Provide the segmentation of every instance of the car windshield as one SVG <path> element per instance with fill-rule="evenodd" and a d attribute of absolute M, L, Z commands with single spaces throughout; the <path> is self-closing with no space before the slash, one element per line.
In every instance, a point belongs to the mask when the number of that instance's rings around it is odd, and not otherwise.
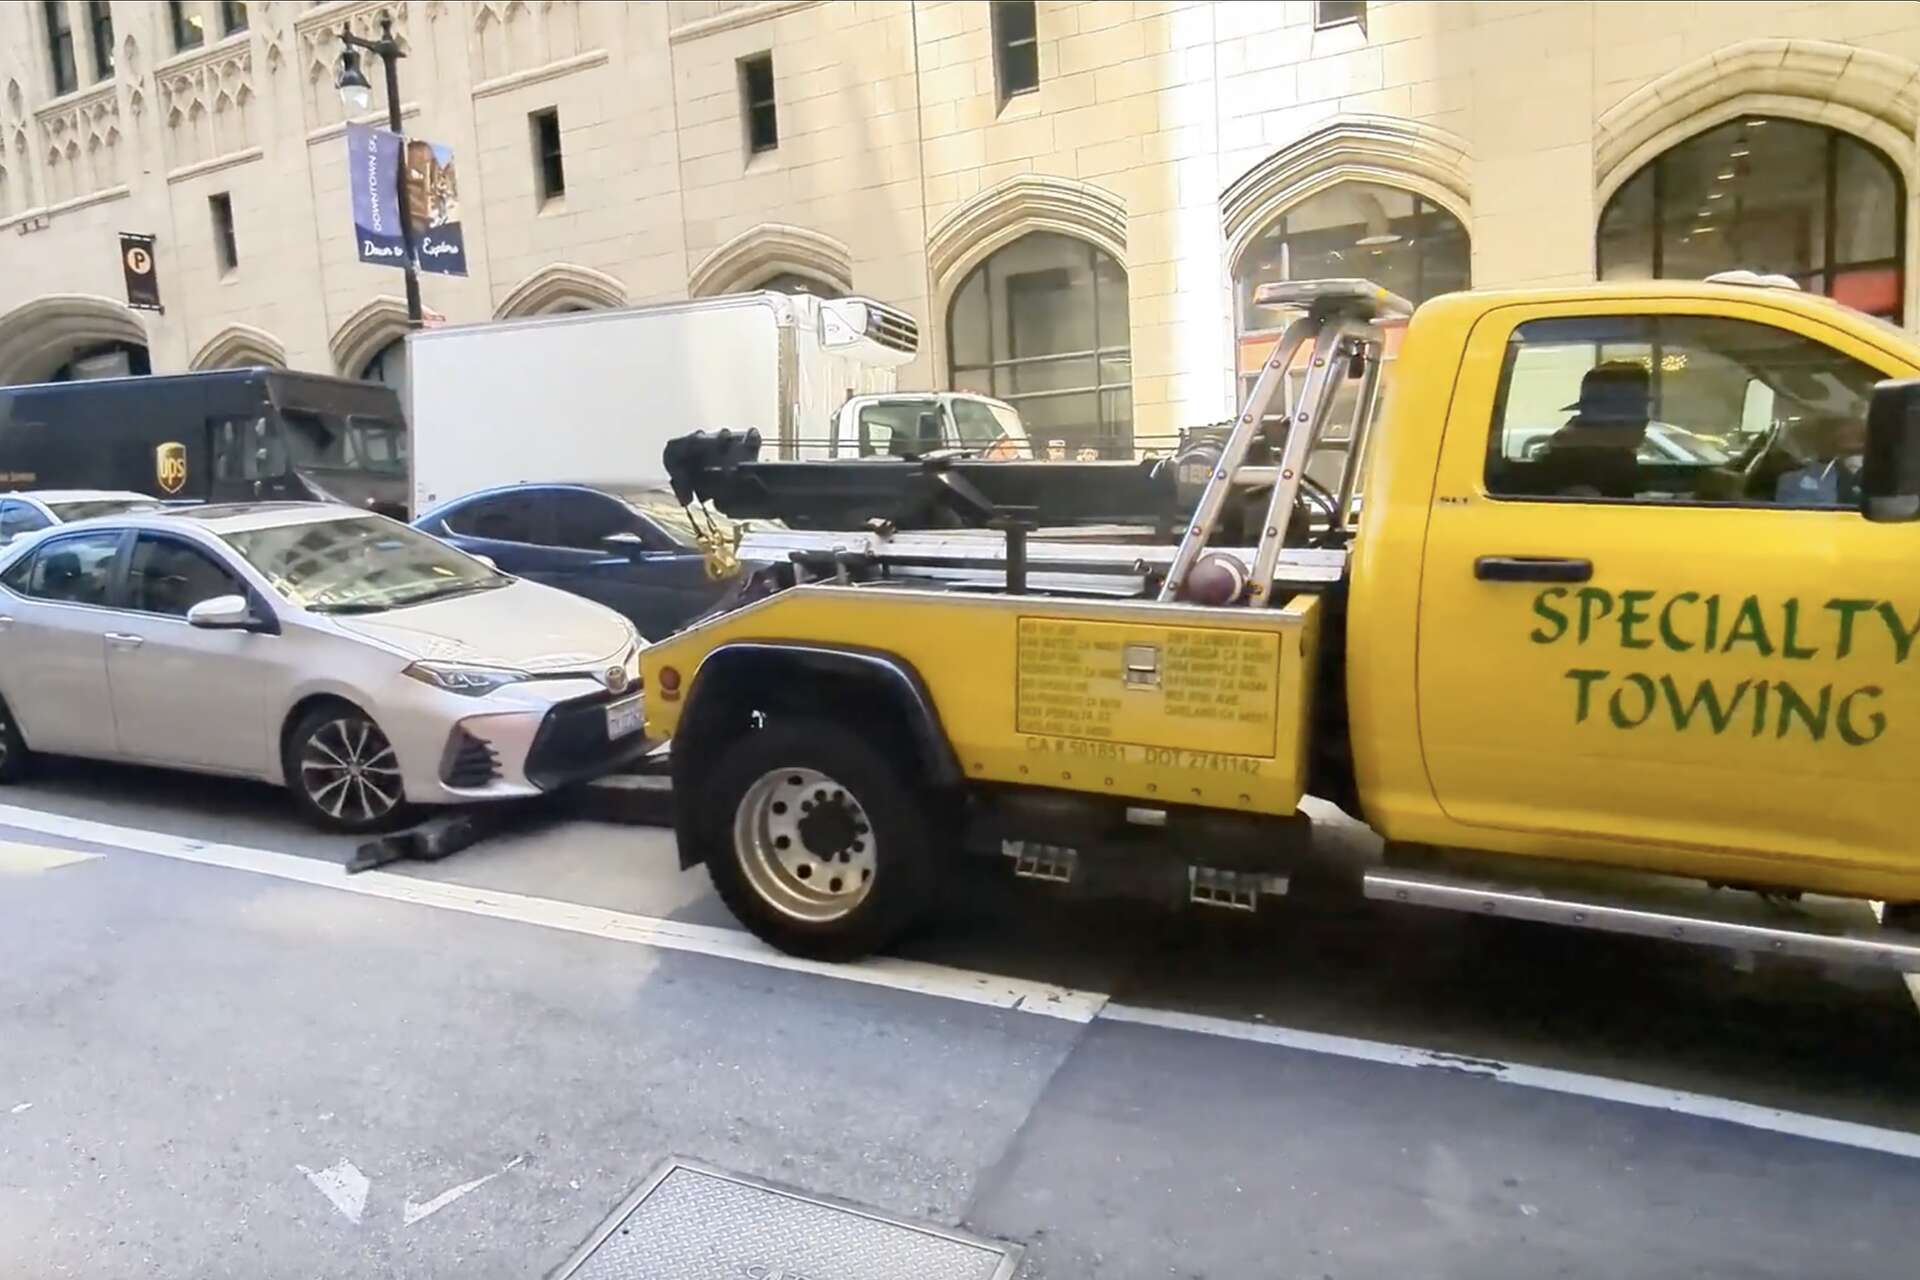
<path fill-rule="evenodd" d="M 512 580 L 438 540 L 382 517 L 368 516 L 266 527 L 223 534 L 223 539 L 269 580 L 277 592 L 296 605 L 326 613 L 375 612 L 507 585 Z"/>
<path fill-rule="evenodd" d="M 338 416 L 291 408 L 283 413 L 287 452 L 293 466 L 319 469 L 367 471 L 380 474 L 405 475 L 407 467 L 408 441 L 405 427 L 379 418 L 354 415 L 343 420 Z"/>
<path fill-rule="evenodd" d="M 57 519 L 63 522 L 71 522 L 100 516 L 159 510 L 164 509 L 164 504 L 155 500 L 134 496 L 120 498 L 110 498 L 49 502 L 47 507 Z"/>
<path fill-rule="evenodd" d="M 1009 407 L 992 405 L 982 401 L 955 398 L 951 403 L 952 417 L 961 443 L 965 446 L 989 446 L 1004 438 L 1023 441 L 1027 438 L 1019 414 Z"/>

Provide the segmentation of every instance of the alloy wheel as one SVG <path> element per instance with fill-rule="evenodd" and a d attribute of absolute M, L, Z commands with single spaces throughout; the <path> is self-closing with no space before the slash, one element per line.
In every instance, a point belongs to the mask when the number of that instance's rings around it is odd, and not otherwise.
<path fill-rule="evenodd" d="M 370 824 L 392 813 L 402 799 L 401 775 L 393 748 L 375 724 L 363 716 L 351 715 L 324 722 L 302 744 L 299 763 L 300 783 L 313 805 L 336 822 L 357 825 Z"/>

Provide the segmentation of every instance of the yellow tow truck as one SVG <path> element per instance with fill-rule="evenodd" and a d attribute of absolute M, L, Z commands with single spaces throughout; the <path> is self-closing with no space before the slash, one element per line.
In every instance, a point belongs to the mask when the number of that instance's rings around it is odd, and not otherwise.
<path fill-rule="evenodd" d="M 1010 529 L 982 568 L 899 550 L 884 528 L 844 534 L 829 563 L 794 552 L 780 590 L 654 646 L 643 657 L 649 733 L 670 740 L 678 845 L 749 929 L 785 951 L 841 959 L 887 946 L 929 909 L 948 861 L 968 851 L 1001 855 L 1036 880 L 1167 882 L 1195 902 L 1250 910 L 1313 865 L 1306 794 L 1329 798 L 1382 836 L 1385 855 L 1355 870 L 1361 891 L 1379 899 L 1920 971 L 1920 347 L 1902 331 L 1824 299 L 1746 275 L 1732 282 L 1651 282 L 1443 296 L 1417 309 L 1362 280 L 1267 285 L 1260 298 L 1294 316 L 1202 482 L 1194 515 L 1177 548 L 1057 546 Z M 1330 440 L 1346 455 L 1338 507 L 1311 515 L 1300 477 Z M 1226 503 L 1256 496 L 1255 547 L 1210 547 Z M 1397 356 L 1382 378 L 1385 328 L 1405 324 Z"/>

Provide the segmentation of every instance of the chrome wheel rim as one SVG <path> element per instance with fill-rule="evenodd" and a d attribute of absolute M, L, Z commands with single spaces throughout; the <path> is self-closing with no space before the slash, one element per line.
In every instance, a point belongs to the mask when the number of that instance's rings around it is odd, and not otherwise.
<path fill-rule="evenodd" d="M 735 853 L 751 887 L 764 902 L 785 915 L 812 923 L 829 923 L 849 915 L 870 893 L 877 866 L 877 845 L 866 810 L 849 790 L 822 772 L 804 768 L 783 768 L 766 772 L 748 788 L 736 809 L 733 834 Z"/>
<path fill-rule="evenodd" d="M 303 743 L 300 760 L 300 781 L 310 802 L 335 821 L 358 824 L 375 821 L 391 813 L 399 805 L 402 793 L 400 772 L 394 750 L 377 727 L 365 717 L 347 716 L 321 724 Z"/>

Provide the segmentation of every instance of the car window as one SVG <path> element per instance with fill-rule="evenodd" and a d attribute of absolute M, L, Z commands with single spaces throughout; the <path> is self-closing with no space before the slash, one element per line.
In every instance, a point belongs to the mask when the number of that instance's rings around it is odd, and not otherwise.
<path fill-rule="evenodd" d="M 600 494 L 572 491 L 550 491 L 543 499 L 551 512 L 554 545 L 582 550 L 605 551 L 609 549 L 605 540 L 614 534 L 631 533 L 646 537 L 647 531 L 629 509 L 617 500 Z"/>
<path fill-rule="evenodd" d="M 45 601 L 105 606 L 109 601 L 113 571 L 122 536 L 118 531 L 102 531 L 58 538 L 41 546 L 25 566 L 24 578 L 17 586 L 11 573 L 8 584 L 28 597 Z"/>
<path fill-rule="evenodd" d="M 0 540 L 8 540 L 23 533 L 47 527 L 49 521 L 33 505 L 17 500 L 0 501 Z"/>
<path fill-rule="evenodd" d="M 478 499 L 457 508 L 442 520 L 448 530 L 457 535 L 509 542 L 532 543 L 536 541 L 533 501 L 531 495 L 524 493 L 508 493 Z"/>
<path fill-rule="evenodd" d="M 1709 316 L 1595 316 L 1531 321 L 1516 327 L 1505 355 L 1486 467 L 1487 490 L 1495 496 L 1849 508 L 1858 503 L 1867 411 L 1880 372 L 1814 339 L 1766 324 Z"/>
<path fill-rule="evenodd" d="M 55 515 L 64 522 L 72 522 L 101 516 L 163 510 L 166 505 L 158 500 L 139 497 L 78 500 L 48 504 Z"/>
<path fill-rule="evenodd" d="M 178 540 L 144 533 L 137 538 L 129 564 L 127 579 L 127 607 L 138 611 L 183 617 L 193 605 L 224 595 L 245 594 L 242 584 L 229 572 L 203 552 Z"/>
<path fill-rule="evenodd" d="M 514 581 L 429 535 L 375 515 L 261 527 L 222 534 L 222 540 L 270 582 L 276 592 L 296 605 L 319 612 L 371 613 L 507 586 Z"/>

